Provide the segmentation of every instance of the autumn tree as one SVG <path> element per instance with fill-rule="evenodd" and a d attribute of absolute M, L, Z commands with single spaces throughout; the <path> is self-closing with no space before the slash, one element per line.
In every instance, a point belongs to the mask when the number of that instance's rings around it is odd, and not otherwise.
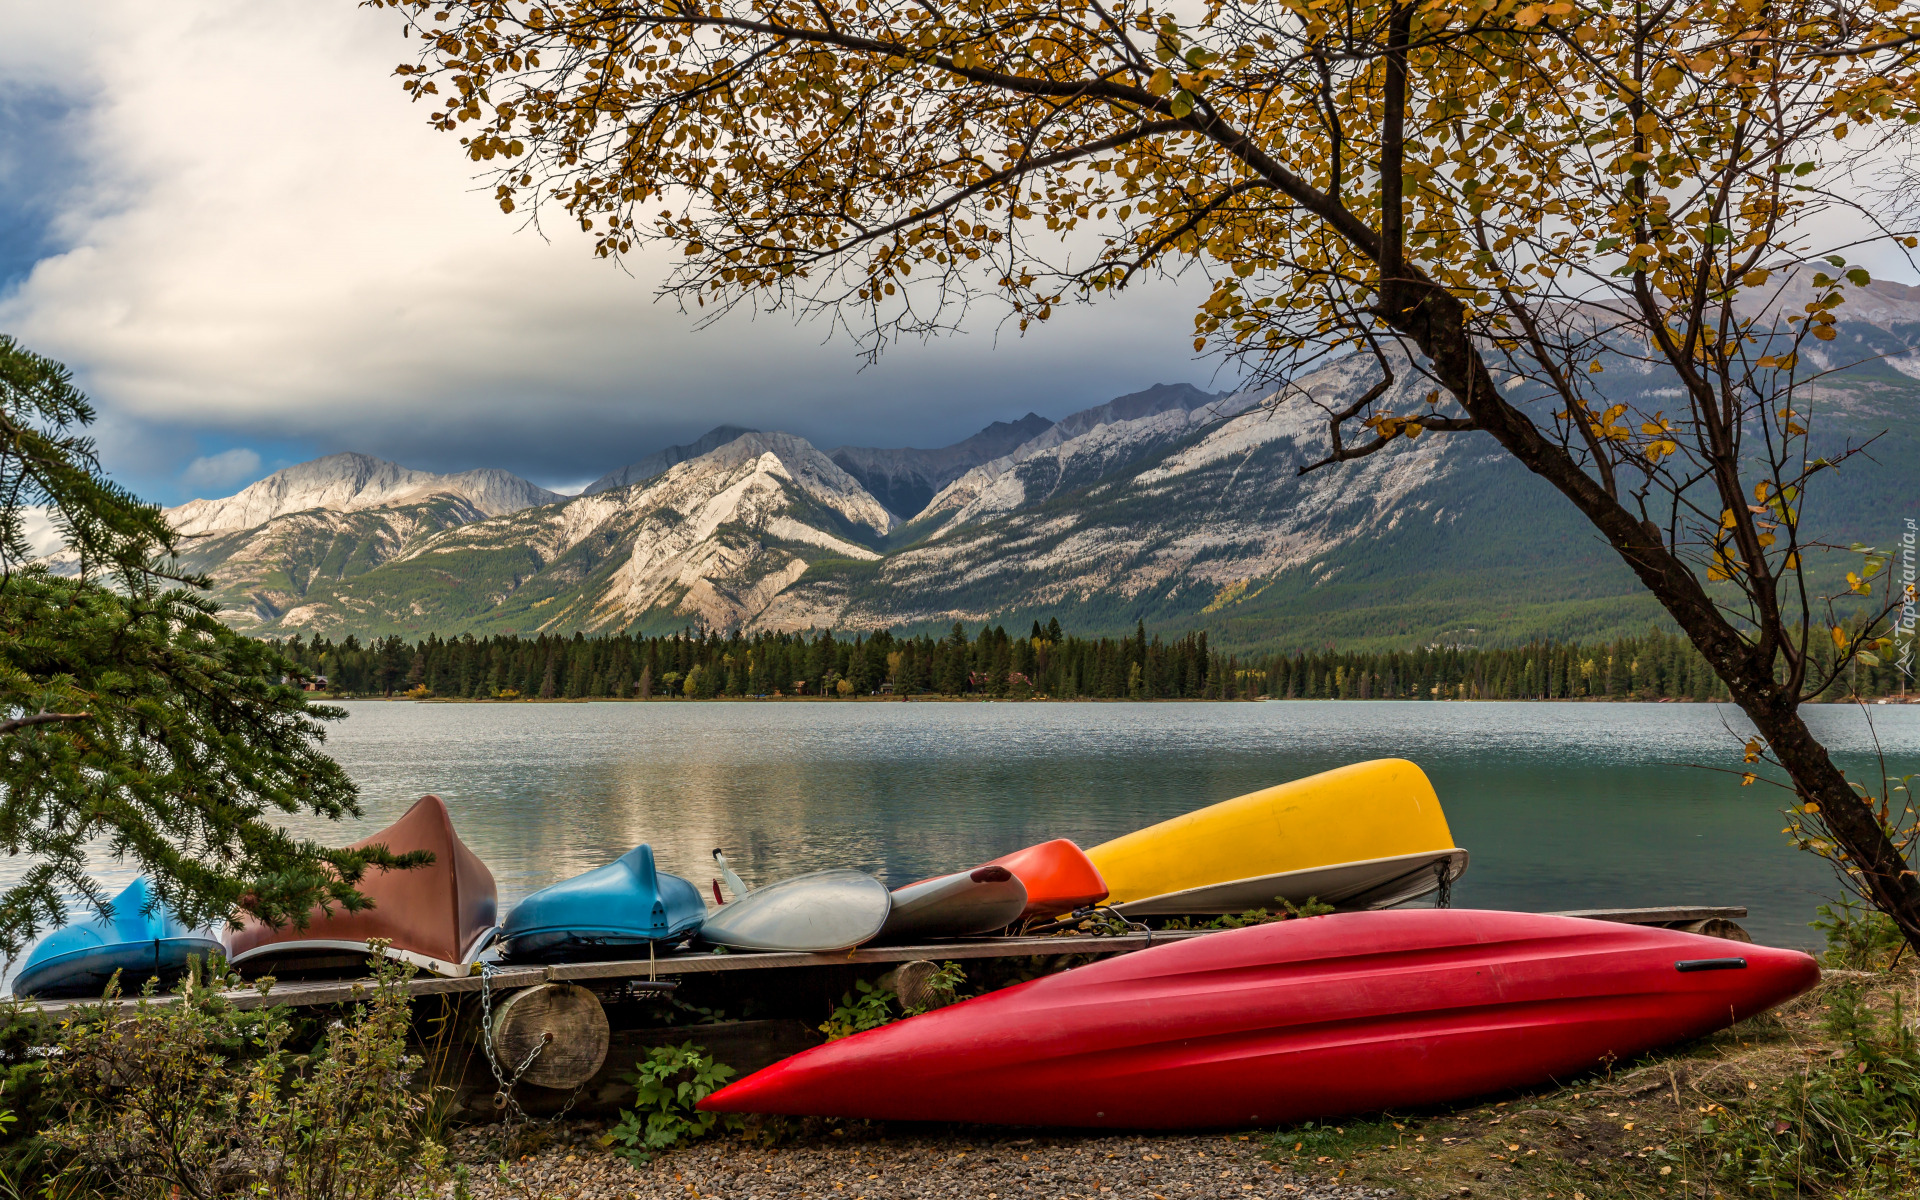
<path fill-rule="evenodd" d="M 1020 329 L 1156 271 L 1199 274 L 1212 284 L 1196 318 L 1195 348 L 1238 357 L 1279 384 L 1276 402 L 1320 405 L 1329 423 L 1321 470 L 1423 436 L 1469 436 L 1497 447 L 1553 486 L 1591 522 L 1707 659 L 1759 732 L 1746 757 L 1783 767 L 1813 842 L 1833 847 L 1849 877 L 1920 946 L 1920 887 L 1906 860 L 1902 813 L 1876 809 L 1837 769 L 1798 711 L 1883 635 L 1884 595 L 1832 604 L 1819 594 L 1803 529 L 1804 490 L 1859 447 L 1812 445 L 1809 340 L 1830 340 L 1847 293 L 1870 282 L 1824 237 L 1914 247 L 1898 198 L 1915 120 L 1920 8 L 1911 0 L 1217 0 L 1157 6 L 1148 0 L 370 0 L 402 11 L 420 46 L 402 84 L 493 180 L 503 210 L 576 222 L 610 258 L 655 241 L 677 252 L 665 291 L 708 315 L 743 303 L 825 313 L 878 354 L 891 339 L 953 328 L 973 308 L 998 305 Z M 1337 358 L 1356 368 L 1340 388 L 1304 388 L 1305 368 Z"/>

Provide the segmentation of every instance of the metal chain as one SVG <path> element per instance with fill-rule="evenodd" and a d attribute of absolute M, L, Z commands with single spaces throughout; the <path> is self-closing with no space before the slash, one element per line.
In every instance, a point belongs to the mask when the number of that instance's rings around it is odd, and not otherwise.
<path fill-rule="evenodd" d="M 1439 909 L 1450 908 L 1452 879 L 1450 859 L 1444 859 L 1436 864 L 1437 892 L 1435 907 Z"/>
<path fill-rule="evenodd" d="M 536 1042 L 525 1058 L 512 1072 L 510 1078 L 501 1071 L 493 1036 L 490 980 L 492 972 L 492 964 L 482 964 L 482 1030 L 487 1061 L 499 1087 L 496 1096 L 497 1106 L 503 1110 L 510 1131 L 516 1117 L 520 1120 L 528 1119 L 513 1095 L 514 1088 L 546 1046 L 546 1041 Z M 572 1108 L 571 1099 L 567 1107 Z"/>

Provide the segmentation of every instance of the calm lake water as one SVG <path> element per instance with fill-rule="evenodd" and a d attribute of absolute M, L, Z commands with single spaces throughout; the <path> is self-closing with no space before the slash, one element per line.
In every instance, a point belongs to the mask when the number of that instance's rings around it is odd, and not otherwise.
<path fill-rule="evenodd" d="M 1412 758 L 1430 774 L 1471 868 L 1455 889 L 1455 905 L 1539 910 L 1697 903 L 1749 906 L 1747 926 L 1760 941 L 1810 947 L 1813 907 L 1837 890 L 1825 865 L 1788 847 L 1780 832 L 1784 793 L 1688 765 L 1737 767 L 1742 720 L 1735 709 L 1696 705 L 1358 702 L 1252 703 L 615 703 L 486 705 L 351 702 L 327 745 L 360 785 L 367 819 L 347 827 L 302 820 L 299 829 L 341 844 L 378 829 L 428 791 L 446 799 L 461 835 L 494 871 L 506 904 L 650 841 L 662 866 L 706 886 L 716 845 L 751 883 L 834 865 L 868 870 L 895 884 L 979 862 L 1049 837 L 1070 836 L 1084 845 L 1232 796 L 1349 762 L 1394 755 Z M 1889 774 L 1920 773 L 1920 707 L 1852 707 L 1809 709 L 1815 728 L 1854 779 L 1875 778 L 1874 738 L 1886 749 Z M 132 873 L 105 862 L 100 873 L 118 882 Z M 0 884 L 18 875 L 20 864 L 0 864 Z"/>
<path fill-rule="evenodd" d="M 327 834 L 339 842 L 379 827 L 427 791 L 446 799 L 462 836 L 494 870 L 506 903 L 651 841 L 663 867 L 706 884 L 717 845 L 751 883 L 834 865 L 868 870 L 895 884 L 966 866 L 1050 837 L 1071 836 L 1084 846 L 1215 801 L 1356 760 L 1399 755 L 1422 764 L 1437 788 L 1458 843 L 1474 856 L 1454 895 L 1456 905 L 1537 910 L 1695 903 L 1747 905 L 1754 936 L 1774 944 L 1811 945 L 1813 907 L 1836 890 L 1825 865 L 1787 846 L 1780 832 L 1784 793 L 1690 765 L 1737 766 L 1741 718 L 1735 709 L 1698 705 L 1357 702 L 1200 704 L 710 703 L 486 705 L 353 702 L 328 744 L 363 789 L 367 828 Z M 1876 733 L 1893 775 L 1920 772 L 1920 707 L 1856 707 L 1810 709 L 1816 729 L 1855 779 L 1873 778 Z"/>

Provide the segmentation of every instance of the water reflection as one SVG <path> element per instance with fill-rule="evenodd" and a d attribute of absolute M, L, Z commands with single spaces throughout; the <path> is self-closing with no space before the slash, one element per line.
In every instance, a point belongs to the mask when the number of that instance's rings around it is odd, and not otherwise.
<path fill-rule="evenodd" d="M 1833 887 L 1823 865 L 1787 848 L 1779 832 L 1780 795 L 1684 764 L 1738 762 L 1738 713 L 1702 705 L 1325 703 L 1209 704 L 645 704 L 453 705 L 356 702 L 328 745 L 361 785 L 368 819 L 355 829 L 301 820 L 299 830 L 340 844 L 386 824 L 426 791 L 446 798 L 462 836 L 494 870 L 505 902 L 610 860 L 640 841 L 652 841 L 661 865 L 706 886 L 716 845 L 751 882 L 826 866 L 855 866 L 897 883 L 974 863 L 1056 835 L 1090 843 L 1258 787 L 1361 759 L 1402 754 L 1428 769 L 1473 866 L 1455 892 L 1457 904 L 1542 909 L 1674 903 L 1747 904 L 1756 937 L 1784 944 L 1806 944 L 1812 906 Z M 1831 706 L 1812 713 L 1817 730 L 1856 779 L 1872 776 L 1872 732 L 1858 710 Z M 1879 707 L 1871 713 L 1895 774 L 1920 770 L 1920 708 Z"/>

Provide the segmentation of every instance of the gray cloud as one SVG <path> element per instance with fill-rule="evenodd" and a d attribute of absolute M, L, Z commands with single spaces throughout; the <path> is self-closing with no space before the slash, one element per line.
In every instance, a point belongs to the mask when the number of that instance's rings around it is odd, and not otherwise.
<path fill-rule="evenodd" d="M 201 492 L 216 491 L 259 478 L 261 474 L 262 458 L 256 451 L 245 447 L 235 447 L 215 454 L 199 457 L 190 462 L 181 474 L 181 481 L 189 488 Z"/>
<path fill-rule="evenodd" d="M 7 78 L 57 92 L 66 140 L 86 186 L 62 191 L 46 228 L 57 245 L 0 305 L 0 327 L 72 365 L 105 414 L 100 440 L 109 466 L 161 501 L 177 501 L 213 477 L 189 464 L 237 443 L 307 454 L 357 448 L 430 469 L 500 465 L 551 483 L 577 482 L 722 421 L 790 430 L 822 443 L 939 445 L 1034 408 L 1052 417 L 1158 381 L 1210 381 L 1187 344 L 1196 290 L 1155 283 L 1093 310 L 1070 311 L 1023 339 L 984 326 L 961 336 L 899 347 L 864 371 L 851 343 L 781 315 L 733 316 L 706 330 L 652 293 L 664 260 L 638 256 L 623 270 L 592 258 L 583 239 L 564 231 L 548 242 L 498 212 L 449 137 L 429 131 L 389 73 L 406 48 L 391 14 L 290 0 L 183 0 L 160 6 L 110 0 L 52 17 L 26 0 L 0 0 L 12 41 L 0 57 Z"/>

